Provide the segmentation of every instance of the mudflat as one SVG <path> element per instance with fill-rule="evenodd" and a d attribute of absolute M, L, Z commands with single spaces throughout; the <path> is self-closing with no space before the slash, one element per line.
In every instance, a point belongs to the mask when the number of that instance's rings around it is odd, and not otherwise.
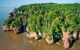
<path fill-rule="evenodd" d="M 44 39 L 38 40 L 38 41 L 33 39 L 29 39 L 26 37 L 26 33 L 16 34 L 13 31 L 10 31 L 10 32 L 5 32 L 0 29 L 0 50 L 64 50 L 64 48 L 63 48 L 63 43 L 61 39 L 58 43 L 55 44 L 51 44 L 51 45 L 48 44 L 44 41 Z M 76 41 L 72 47 L 66 50 L 80 50 L 80 39 Z M 58 44 L 59 43 L 59 44 Z"/>

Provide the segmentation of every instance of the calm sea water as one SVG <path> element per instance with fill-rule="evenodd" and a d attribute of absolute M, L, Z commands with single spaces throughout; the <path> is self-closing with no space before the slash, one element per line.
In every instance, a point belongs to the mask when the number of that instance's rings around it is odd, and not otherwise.
<path fill-rule="evenodd" d="M 3 24 L 4 20 L 6 20 L 9 15 L 9 13 L 15 8 L 11 7 L 0 7 L 0 26 Z M 2 27 L 0 27 L 0 28 L 1 28 Z"/>

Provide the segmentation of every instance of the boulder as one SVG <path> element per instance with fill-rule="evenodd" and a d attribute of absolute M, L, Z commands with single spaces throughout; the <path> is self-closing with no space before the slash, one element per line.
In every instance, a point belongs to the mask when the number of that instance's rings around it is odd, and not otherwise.
<path fill-rule="evenodd" d="M 28 38 L 34 38 L 36 41 L 38 38 L 38 37 L 36 33 L 37 32 L 30 32 L 26 34 Z"/>
<path fill-rule="evenodd" d="M 76 32 L 73 33 L 73 38 L 76 40 L 78 36 L 77 37 L 78 33 Z"/>
<path fill-rule="evenodd" d="M 9 31 L 10 29 L 10 27 L 6 25 L 3 25 L 3 30 L 5 31 Z"/>
<path fill-rule="evenodd" d="M 45 38 L 46 37 L 45 33 L 42 33 L 42 38 Z"/>
<path fill-rule="evenodd" d="M 13 28 L 15 34 L 17 34 L 21 32 L 21 27 L 17 27 Z"/>
<path fill-rule="evenodd" d="M 48 36 L 44 38 L 46 39 L 45 40 L 48 44 L 52 44 L 53 42 L 53 36 L 49 36 L 51 37 Z"/>
<path fill-rule="evenodd" d="M 18 32 L 17 28 L 13 28 L 14 33 L 17 34 Z"/>

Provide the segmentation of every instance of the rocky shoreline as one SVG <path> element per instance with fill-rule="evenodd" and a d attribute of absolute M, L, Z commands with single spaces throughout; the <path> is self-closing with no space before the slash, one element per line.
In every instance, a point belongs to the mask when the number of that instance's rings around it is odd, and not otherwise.
<path fill-rule="evenodd" d="M 8 19 L 6 20 L 5 21 L 3 25 L 3 30 L 6 31 L 14 31 L 15 34 L 20 34 L 18 33 L 26 32 L 26 36 L 31 39 L 39 40 L 41 39 L 45 39 L 45 41 L 49 44 L 55 43 L 59 41 L 60 40 L 64 41 L 63 42 L 63 48 L 65 49 L 70 48 L 70 47 L 76 40 L 80 39 L 80 13 L 79 15 L 80 11 L 80 7 L 79 9 L 78 7 L 80 4 L 59 4 L 46 3 L 44 4 L 37 4 L 25 5 L 20 7 L 16 9 L 14 9 L 14 11 L 10 13 Z M 67 5 L 67 7 L 65 6 Z M 58 42 L 57 44 L 59 44 Z"/>

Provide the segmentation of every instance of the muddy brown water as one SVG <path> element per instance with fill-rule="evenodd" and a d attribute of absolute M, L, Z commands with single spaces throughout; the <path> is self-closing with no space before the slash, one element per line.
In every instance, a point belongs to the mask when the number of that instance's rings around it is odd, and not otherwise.
<path fill-rule="evenodd" d="M 62 40 L 59 41 L 60 45 L 56 44 L 52 44 L 50 45 L 45 42 L 44 39 L 40 40 L 37 41 L 33 39 L 29 39 L 26 37 L 26 33 L 16 34 L 12 31 L 8 32 L 1 31 L 3 30 L 1 28 L 0 31 L 0 50 L 64 50 Z M 80 50 L 80 39 L 77 41 L 76 41 L 72 47 L 66 50 Z"/>

